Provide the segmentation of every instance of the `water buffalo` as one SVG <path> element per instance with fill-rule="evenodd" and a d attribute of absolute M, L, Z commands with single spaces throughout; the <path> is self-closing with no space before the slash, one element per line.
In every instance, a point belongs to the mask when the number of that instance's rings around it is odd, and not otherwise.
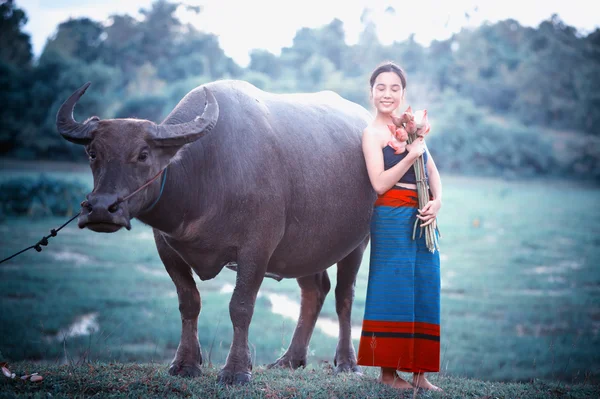
<path fill-rule="evenodd" d="M 202 301 L 192 275 L 194 271 L 202 280 L 215 278 L 226 264 L 236 264 L 237 277 L 229 308 L 233 329 L 233 339 L 225 365 L 218 374 L 220 383 L 244 383 L 250 380 L 252 367 L 248 341 L 248 332 L 258 291 L 266 274 L 280 278 L 296 278 L 301 289 L 301 313 L 290 345 L 284 355 L 271 365 L 296 368 L 305 364 L 308 344 L 330 284 L 326 269 L 337 263 L 336 309 L 339 319 L 339 339 L 334 360 L 337 371 L 357 371 L 356 357 L 351 339 L 351 309 L 356 275 L 368 240 L 369 226 L 375 194 L 370 184 L 361 150 L 361 133 L 371 116 L 366 110 L 332 92 L 287 95 L 267 93 L 245 82 L 223 80 L 201 86 L 187 94 L 161 124 L 139 119 L 101 120 L 95 116 L 82 123 L 74 121 L 73 108 L 90 84 L 83 85 L 62 105 L 57 114 L 57 129 L 66 140 L 86 146 L 95 186 L 82 205 L 78 226 L 100 232 L 114 232 L 123 227 L 130 228 L 130 219 L 135 218 L 152 227 L 159 255 L 177 290 L 182 323 L 181 341 L 168 371 L 173 375 L 198 376 L 202 358 L 196 330 Z"/>

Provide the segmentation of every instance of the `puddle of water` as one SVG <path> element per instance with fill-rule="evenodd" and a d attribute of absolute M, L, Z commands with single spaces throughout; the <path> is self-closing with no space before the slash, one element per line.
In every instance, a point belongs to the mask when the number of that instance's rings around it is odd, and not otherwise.
<path fill-rule="evenodd" d="M 558 322 L 553 324 L 530 324 L 532 325 L 517 324 L 515 328 L 516 333 L 518 337 L 529 336 L 539 337 L 544 336 L 558 336 L 563 335 L 570 330 L 569 324 L 565 322 Z"/>
<path fill-rule="evenodd" d="M 282 316 L 295 322 L 297 322 L 300 311 L 300 303 L 284 295 L 275 293 L 264 293 L 271 303 L 271 311 L 275 314 Z M 317 318 L 316 327 L 319 329 L 325 334 L 332 337 L 338 337 L 339 333 L 339 328 L 338 321 L 328 318 L 322 317 Z M 351 329 L 351 334 L 352 338 L 358 340 L 361 334 L 361 326 L 353 326 Z M 228 294 L 233 292 L 234 286 L 228 283 L 223 285 L 219 292 L 222 294 Z M 259 297 L 262 295 L 259 292 Z"/>
<path fill-rule="evenodd" d="M 550 274 L 562 272 L 566 271 L 558 267 L 554 266 L 539 266 L 533 268 L 529 270 L 524 271 L 524 274 L 535 274 L 539 275 L 544 274 Z"/>
<path fill-rule="evenodd" d="M 559 267 L 566 269 L 575 270 L 581 269 L 582 267 L 582 261 L 580 260 L 566 260 L 559 263 Z"/>
<path fill-rule="evenodd" d="M 219 291 L 220 294 L 229 294 L 233 293 L 235 287 L 231 284 L 227 283 L 223 285 Z M 262 291 L 257 294 L 257 298 L 261 298 L 263 295 Z"/>
<path fill-rule="evenodd" d="M 554 266 L 538 266 L 525 271 L 524 270 L 524 274 L 536 274 L 536 275 L 560 273 L 567 273 L 571 271 L 581 269 L 582 267 L 582 262 L 574 260 L 568 260 L 566 261 L 561 261 L 558 265 Z"/>
<path fill-rule="evenodd" d="M 517 296 L 522 295 L 539 297 L 543 296 L 550 297 L 559 297 L 569 295 L 570 291 L 562 289 L 560 290 L 554 290 L 532 289 L 525 289 L 521 290 L 507 291 L 504 293 L 508 296 Z"/>
<path fill-rule="evenodd" d="M 272 308 L 272 312 L 296 322 L 300 313 L 300 304 L 284 295 L 273 293 L 268 293 L 267 296 L 271 303 Z M 339 325 L 337 320 L 321 317 L 317 318 L 316 327 L 326 335 L 333 337 L 339 337 Z M 351 335 L 353 339 L 359 339 L 361 334 L 361 326 L 353 326 L 351 329 Z"/>
<path fill-rule="evenodd" d="M 233 293 L 234 287 L 232 284 L 226 283 L 227 284 L 223 285 L 219 292 L 219 293 L 224 294 Z"/>
<path fill-rule="evenodd" d="M 79 316 L 75 320 L 69 327 L 62 329 L 54 336 L 49 338 L 58 341 L 62 341 L 63 339 L 76 337 L 89 335 L 95 332 L 99 331 L 99 324 L 97 320 L 98 316 L 98 313 L 91 313 Z"/>
<path fill-rule="evenodd" d="M 92 260 L 89 256 L 66 250 L 56 252 L 52 252 L 50 253 L 53 258 L 58 261 L 65 262 L 69 262 L 73 263 L 77 266 L 80 266 L 84 264 L 88 263 Z"/>
<path fill-rule="evenodd" d="M 271 309 L 273 313 L 277 314 L 292 320 L 297 321 L 300 313 L 300 304 L 290 299 L 286 296 L 281 294 L 270 293 L 266 296 L 271 302 Z"/>
<path fill-rule="evenodd" d="M 318 328 L 325 334 L 329 336 L 337 338 L 339 335 L 339 325 L 338 321 L 332 319 L 320 317 L 317 321 L 316 326 Z M 351 337 L 355 340 L 359 340 L 362 332 L 362 326 L 351 326 Z"/>
<path fill-rule="evenodd" d="M 160 270 L 149 268 L 145 266 L 141 265 L 136 265 L 136 269 L 144 273 L 154 276 L 164 278 L 168 278 L 169 276 L 165 269 L 161 270 Z"/>

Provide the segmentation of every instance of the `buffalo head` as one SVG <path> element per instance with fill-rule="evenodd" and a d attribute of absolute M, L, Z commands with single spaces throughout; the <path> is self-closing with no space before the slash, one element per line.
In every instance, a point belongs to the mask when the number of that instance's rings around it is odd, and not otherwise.
<path fill-rule="evenodd" d="M 209 90 L 205 88 L 206 99 L 203 113 L 190 122 L 173 125 L 158 125 L 148 120 L 132 119 L 117 119 L 101 120 L 97 117 L 92 117 L 81 124 L 73 119 L 74 106 L 89 86 L 88 82 L 72 94 L 59 109 L 56 122 L 58 131 L 65 139 L 74 143 L 84 145 L 89 159 L 95 187 L 82 204 L 82 210 L 78 223 L 80 228 L 87 228 L 99 232 L 114 232 L 123 227 L 130 229 L 130 219 L 135 217 L 153 204 L 160 192 L 160 179 L 127 200 L 122 200 L 148 182 L 167 166 L 171 159 L 181 147 L 202 137 L 215 126 L 219 113 L 217 101 Z"/>

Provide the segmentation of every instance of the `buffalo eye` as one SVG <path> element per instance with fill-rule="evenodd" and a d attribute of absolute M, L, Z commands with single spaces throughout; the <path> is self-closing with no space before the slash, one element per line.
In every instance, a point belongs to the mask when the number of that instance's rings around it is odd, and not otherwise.
<path fill-rule="evenodd" d="M 147 160 L 148 156 L 148 152 L 144 151 L 138 155 L 138 160 L 139 162 L 143 162 Z"/>
<path fill-rule="evenodd" d="M 89 150 L 88 152 L 88 156 L 91 161 L 95 160 L 96 158 L 96 152 L 93 150 Z"/>

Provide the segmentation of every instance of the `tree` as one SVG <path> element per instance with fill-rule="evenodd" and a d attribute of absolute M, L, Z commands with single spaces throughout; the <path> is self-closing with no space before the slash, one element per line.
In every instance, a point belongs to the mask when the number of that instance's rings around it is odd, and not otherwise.
<path fill-rule="evenodd" d="M 27 21 L 27 17 L 23 11 L 15 6 L 14 1 L 0 1 L 0 35 L 2 42 L 0 49 L 0 101 L 1 105 L 0 110 L 0 155 L 9 152 L 16 148 L 18 134 L 29 124 L 28 115 L 30 107 L 28 95 L 28 89 L 31 81 L 30 77 L 32 56 L 31 50 L 30 37 L 21 30 Z"/>
<path fill-rule="evenodd" d="M 542 22 L 537 30 L 530 30 L 524 43 L 528 51 L 526 56 L 515 70 L 516 78 L 519 83 L 519 95 L 513 103 L 512 109 L 524 121 L 529 124 L 538 124 L 558 128 L 583 128 L 585 119 L 580 111 L 587 108 L 582 99 L 587 97 L 581 95 L 586 88 L 581 86 L 581 78 L 585 77 L 588 82 L 584 83 L 592 87 L 597 86 L 598 79 L 586 72 L 587 68 L 592 65 L 590 61 L 586 60 L 582 45 L 582 40 L 578 38 L 574 29 L 565 25 L 558 17 L 554 16 L 549 20 Z"/>
<path fill-rule="evenodd" d="M 78 103 L 74 113 L 76 120 L 82 121 L 93 115 L 106 118 L 111 116 L 111 109 L 117 98 L 114 94 L 120 81 L 119 71 L 99 62 L 89 64 L 79 59 L 63 57 L 61 53 L 45 51 L 32 75 L 32 84 L 28 94 L 28 118 L 34 128 L 21 131 L 18 137 L 18 144 L 22 153 L 30 157 L 48 157 L 61 160 L 83 158 L 84 154 L 78 146 L 70 143 L 60 137 L 55 126 L 57 112 L 61 104 L 78 88 L 87 81 L 92 82 L 92 86 Z"/>
<path fill-rule="evenodd" d="M 299 83 L 299 88 L 306 91 L 312 91 L 317 90 L 322 87 L 329 76 L 335 72 L 335 65 L 328 59 L 322 56 L 315 54 L 306 61 L 298 73 L 301 80 Z"/>
<path fill-rule="evenodd" d="M 22 31 L 23 26 L 27 23 L 27 18 L 24 11 L 16 7 L 13 0 L 0 0 L 0 36 L 2 39 L 2 44 L 0 47 L 0 62 L 19 67 L 25 67 L 30 66 L 32 58 L 30 39 L 29 35 Z"/>
<path fill-rule="evenodd" d="M 90 63 L 102 58 L 102 36 L 104 29 L 100 23 L 93 21 L 88 18 L 79 18 L 77 19 L 70 19 L 66 22 L 61 23 L 58 27 L 56 34 L 48 40 L 44 49 L 44 53 L 49 52 L 59 53 L 62 57 L 79 59 L 87 63 Z"/>
<path fill-rule="evenodd" d="M 252 50 L 250 54 L 250 62 L 248 68 L 253 71 L 260 72 L 274 79 L 278 79 L 281 75 L 283 67 L 280 62 L 280 58 L 266 50 L 259 49 L 257 50 Z"/>

